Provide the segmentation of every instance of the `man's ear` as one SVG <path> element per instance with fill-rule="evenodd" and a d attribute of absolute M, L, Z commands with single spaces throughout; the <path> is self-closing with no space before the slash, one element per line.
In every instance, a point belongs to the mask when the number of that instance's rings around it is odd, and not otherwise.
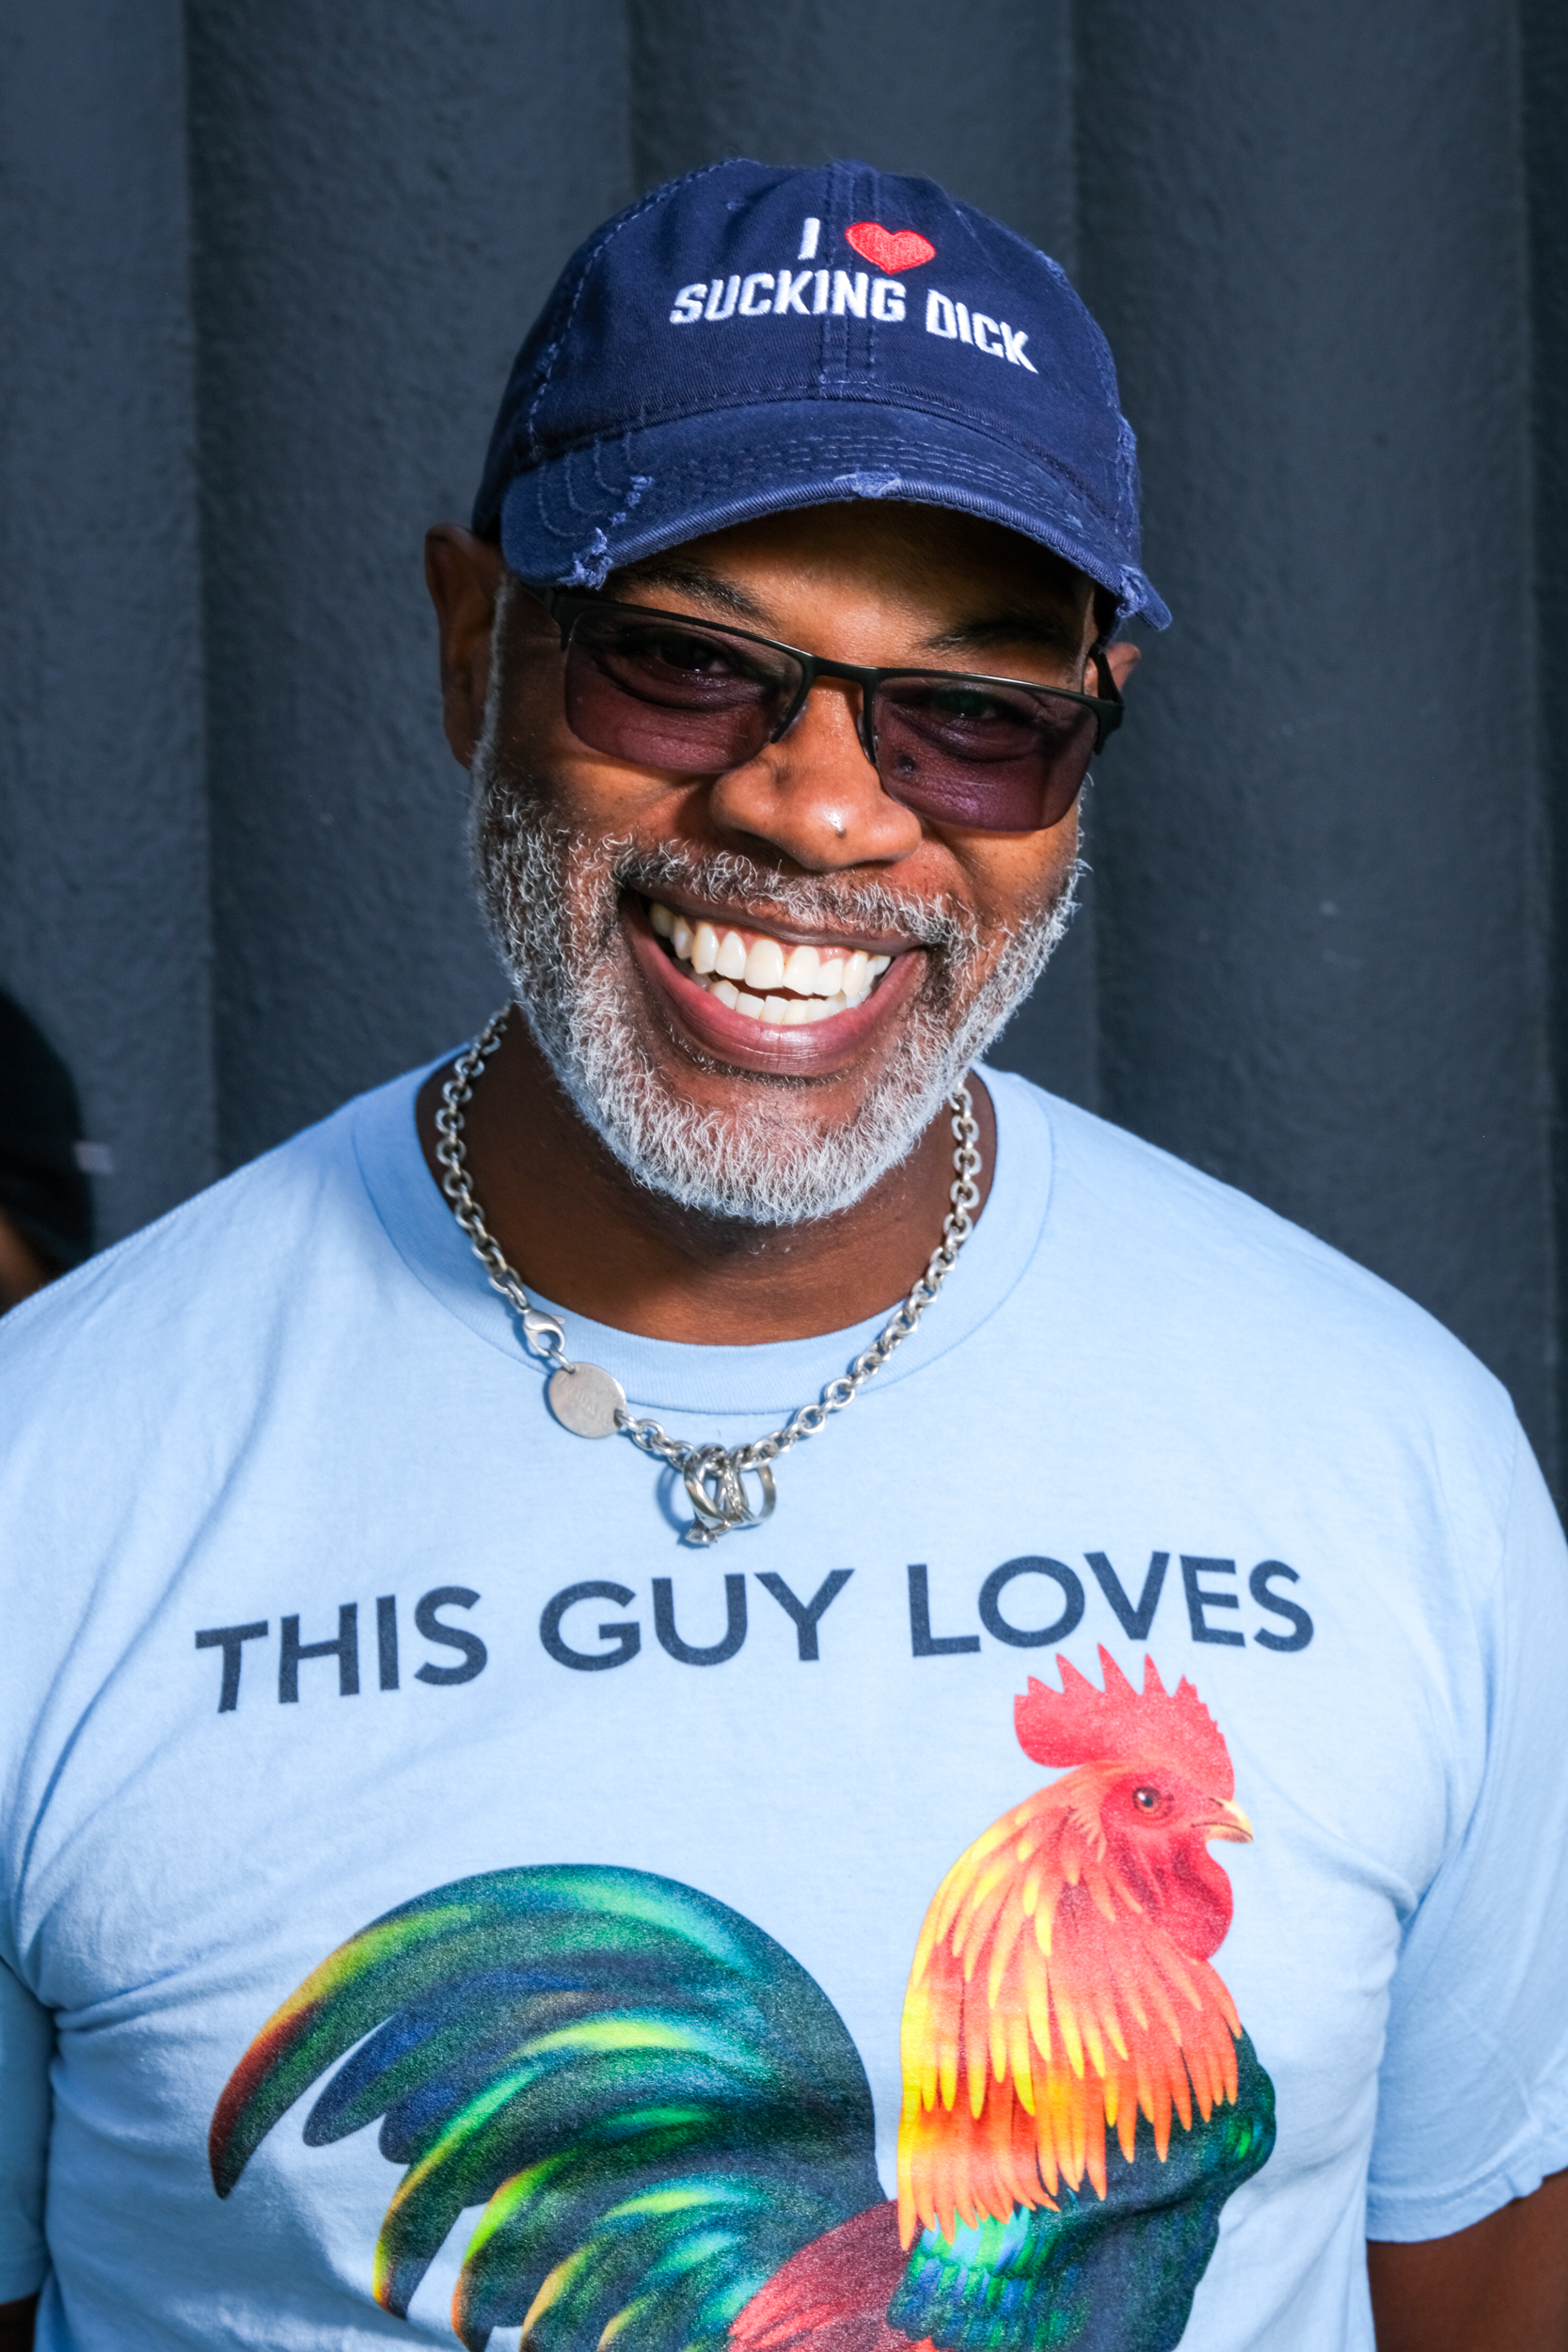
<path fill-rule="evenodd" d="M 465 767 L 470 766 L 483 732 L 496 608 L 505 567 L 500 548 L 454 523 L 433 526 L 425 539 L 425 578 L 437 614 L 444 730 L 454 757 Z"/>
<path fill-rule="evenodd" d="M 1100 657 L 1109 670 L 1115 681 L 1118 693 L 1124 691 L 1128 678 L 1142 659 L 1141 648 L 1124 640 L 1112 645 Z"/>

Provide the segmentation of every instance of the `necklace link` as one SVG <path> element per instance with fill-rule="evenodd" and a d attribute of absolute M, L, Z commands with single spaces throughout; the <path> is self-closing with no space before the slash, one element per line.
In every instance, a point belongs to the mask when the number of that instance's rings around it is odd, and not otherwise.
<path fill-rule="evenodd" d="M 657 1421 L 632 1416 L 619 1383 L 601 1367 L 569 1360 L 562 1321 L 534 1306 L 488 1228 L 467 1174 L 464 1115 L 477 1078 L 498 1048 L 511 1007 L 499 1009 L 454 1062 L 436 1119 L 442 1189 L 490 1282 L 517 1318 L 526 1347 L 550 1369 L 549 1402 L 558 1418 L 576 1434 L 596 1438 L 617 1432 L 681 1475 L 694 1516 L 684 1535 L 692 1546 L 710 1546 L 725 1534 L 762 1524 L 775 1509 L 776 1488 L 771 1465 L 800 1441 L 816 1435 L 851 1402 L 913 1332 L 951 1272 L 972 1231 L 980 1198 L 977 1179 L 982 1164 L 972 1095 L 963 1084 L 946 1099 L 956 1145 L 949 1211 L 926 1268 L 878 1336 L 840 1375 L 825 1384 L 816 1402 L 800 1406 L 780 1428 L 736 1447 L 691 1443 L 671 1437 Z M 744 1481 L 755 1480 L 761 1507 L 753 1508 Z"/>

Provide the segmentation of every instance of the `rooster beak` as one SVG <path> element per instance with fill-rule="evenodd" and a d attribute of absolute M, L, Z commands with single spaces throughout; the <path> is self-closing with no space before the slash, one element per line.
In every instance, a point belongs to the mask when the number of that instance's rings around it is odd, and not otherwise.
<path fill-rule="evenodd" d="M 1238 1804 L 1228 1801 L 1220 1801 L 1219 1817 L 1206 1830 L 1207 1838 L 1239 1842 L 1253 1842 L 1254 1831 L 1248 1816 Z"/>

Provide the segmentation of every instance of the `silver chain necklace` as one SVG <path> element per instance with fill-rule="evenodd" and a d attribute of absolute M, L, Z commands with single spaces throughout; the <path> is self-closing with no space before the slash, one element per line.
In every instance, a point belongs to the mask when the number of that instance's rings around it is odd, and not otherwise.
<path fill-rule="evenodd" d="M 596 1364 L 568 1360 L 562 1323 L 535 1307 L 488 1229 L 468 1180 L 463 1113 L 486 1061 L 497 1050 L 511 1007 L 499 1009 L 453 1065 L 436 1120 L 443 1190 L 493 1287 L 518 1317 L 526 1346 L 551 1370 L 546 1393 L 552 1413 L 572 1433 L 594 1439 L 623 1433 L 644 1452 L 681 1472 L 695 1516 L 684 1534 L 692 1545 L 711 1545 L 727 1533 L 758 1524 L 771 1514 L 777 1498 L 771 1463 L 850 1403 L 917 1326 L 947 1278 L 974 1227 L 981 1158 L 972 1096 L 964 1085 L 947 1098 L 956 1144 L 950 1210 L 926 1270 L 871 1345 L 853 1360 L 846 1374 L 825 1385 L 816 1403 L 801 1406 L 769 1435 L 736 1447 L 690 1444 L 669 1436 L 657 1422 L 634 1418 L 619 1380 Z M 743 1481 L 750 1474 L 757 1480 L 761 1508 L 753 1509 Z"/>

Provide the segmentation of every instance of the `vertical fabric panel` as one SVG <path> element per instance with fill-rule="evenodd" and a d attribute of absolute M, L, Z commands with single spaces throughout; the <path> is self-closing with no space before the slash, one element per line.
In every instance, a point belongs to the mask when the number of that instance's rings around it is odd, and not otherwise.
<path fill-rule="evenodd" d="M 1428 1305 L 1510 1384 L 1535 1441 L 1553 1454 L 1542 813 L 1530 716 L 1526 245 L 1514 14 L 1477 0 L 1279 9 L 1254 0 L 1179 11 L 1105 0 L 1080 14 L 1080 242 L 1086 294 L 1108 329 L 1143 440 L 1149 564 L 1177 618 L 1146 664 L 1114 794 L 1101 803 L 1102 1071 L 1110 1114 L 1323 1234 Z"/>
<path fill-rule="evenodd" d="M 201 660 L 181 15 L 175 0 L 76 0 L 76 6 L 8 9 L 0 103 L 0 981 L 26 1005 L 73 1068 L 90 1135 L 114 1152 L 114 1172 L 95 1182 L 100 1238 L 113 1238 L 163 1211 L 214 1173 L 201 724 Z"/>
<path fill-rule="evenodd" d="M 222 1152 L 231 1164 L 272 1143 L 355 1091 L 457 1041 L 501 993 L 467 881 L 462 779 L 440 735 L 433 621 L 422 580 L 420 537 L 433 519 L 466 518 L 512 353 L 570 246 L 628 195 L 624 25 L 616 0 L 581 0 L 571 9 L 483 0 L 414 10 L 391 1 L 205 0 L 190 11 L 198 271 Z"/>
<path fill-rule="evenodd" d="M 631 0 L 634 170 L 643 189 L 729 153 L 808 164 L 854 155 L 881 169 L 938 178 L 957 196 L 990 211 L 1066 261 L 1073 222 L 1069 10 L 1048 2 L 1023 10 L 1002 0 L 975 0 L 959 12 L 935 0 L 868 0 L 849 10 L 828 0 L 784 0 L 765 10 L 726 0 Z"/>
<path fill-rule="evenodd" d="M 642 188 L 726 154 L 749 154 L 766 162 L 812 163 L 854 156 L 884 170 L 930 176 L 1073 265 L 1071 24 L 1068 0 L 1020 8 L 1002 0 L 974 0 L 960 10 L 932 0 L 868 0 L 849 10 L 822 0 L 782 0 L 765 11 L 721 0 L 632 0 L 633 165 Z M 1047 977 L 1007 1031 L 992 1057 L 1086 1104 L 1097 1099 L 1094 914 L 1088 887 L 1072 930 Z"/>
<path fill-rule="evenodd" d="M 1568 1404 L 1560 1371 L 1562 1334 L 1568 1324 L 1568 1156 L 1564 1122 L 1568 1095 L 1568 14 L 1558 0 L 1528 0 L 1523 11 L 1522 72 L 1524 148 L 1529 195 L 1535 500 L 1530 571 L 1536 596 L 1535 657 L 1539 744 L 1549 826 L 1552 930 L 1550 985 L 1553 1027 L 1551 1134 L 1556 1176 L 1555 1288 L 1559 1484 L 1568 1485 Z"/>

